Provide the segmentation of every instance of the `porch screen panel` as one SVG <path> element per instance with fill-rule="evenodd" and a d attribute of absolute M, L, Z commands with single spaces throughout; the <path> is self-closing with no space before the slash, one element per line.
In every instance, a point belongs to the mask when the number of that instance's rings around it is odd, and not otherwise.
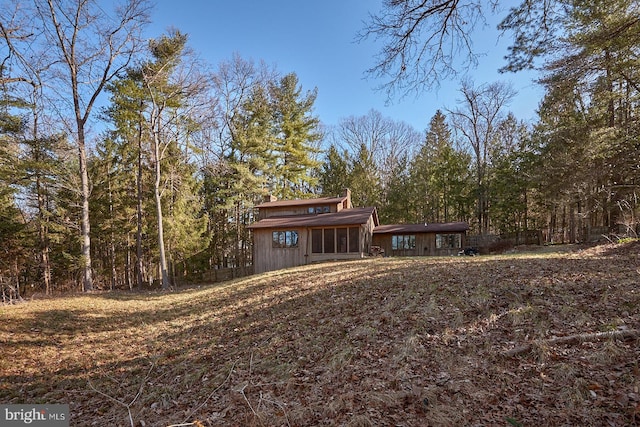
<path fill-rule="evenodd" d="M 349 228 L 349 252 L 359 252 L 359 228 L 357 227 L 353 227 Z"/>
<path fill-rule="evenodd" d="M 323 230 L 321 229 L 313 229 L 311 233 L 312 233 L 312 253 L 322 253 L 323 251 Z"/>
<path fill-rule="evenodd" d="M 335 229 L 331 228 L 332 229 L 324 229 L 324 253 L 334 253 L 335 251 Z"/>
<path fill-rule="evenodd" d="M 340 253 L 346 253 L 348 249 L 347 240 L 347 235 L 348 229 L 346 228 L 337 228 L 336 230 L 337 244 L 337 252 Z"/>

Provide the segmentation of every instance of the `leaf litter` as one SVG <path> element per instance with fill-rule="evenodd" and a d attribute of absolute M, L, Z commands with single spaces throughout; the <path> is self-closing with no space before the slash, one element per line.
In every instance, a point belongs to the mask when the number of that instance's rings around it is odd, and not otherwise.
<path fill-rule="evenodd" d="M 69 403 L 73 425 L 120 426 L 200 425 L 205 426 L 331 426 L 549 425 L 622 426 L 640 424 L 640 345 L 636 332 L 640 327 L 640 244 L 629 243 L 559 251 L 545 250 L 486 257 L 390 258 L 320 264 L 264 274 L 216 285 L 202 285 L 171 293 L 106 293 L 36 300 L 21 305 L 0 307 L 0 400 L 4 403 Z"/>

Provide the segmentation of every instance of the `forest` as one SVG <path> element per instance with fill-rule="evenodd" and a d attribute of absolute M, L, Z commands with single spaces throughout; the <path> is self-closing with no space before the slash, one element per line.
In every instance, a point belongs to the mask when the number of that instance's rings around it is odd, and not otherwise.
<path fill-rule="evenodd" d="M 0 290 L 3 300 L 29 294 L 117 289 L 170 288 L 208 270 L 251 265 L 251 237 L 247 227 L 254 219 L 254 207 L 270 194 L 280 199 L 334 196 L 349 187 L 355 206 L 376 206 L 381 223 L 468 221 L 474 235 L 505 235 L 540 229 L 546 244 L 584 242 L 597 237 L 637 237 L 640 166 L 640 66 L 640 12 L 636 0 L 525 2 L 506 11 L 499 28 L 513 37 L 504 72 L 535 68 L 545 92 L 534 123 L 522 121 L 508 110 L 515 92 L 508 84 L 461 79 L 455 107 L 441 109 L 418 130 L 372 109 L 367 115 L 344 117 L 337 126 L 325 127 L 313 111 L 319 88 L 303 88 L 294 69 L 283 71 L 237 54 L 218 64 L 204 64 L 189 44 L 188 32 L 175 29 L 145 41 L 141 36 L 152 6 L 144 0 L 129 0 L 109 14 L 100 14 L 94 2 L 34 0 L 30 2 L 6 1 L 0 11 Z M 453 36 L 464 50 L 466 33 L 462 22 L 473 22 L 497 5 L 497 1 L 435 2 L 429 10 L 426 2 L 388 0 L 361 35 L 388 40 L 379 63 L 370 68 L 371 73 L 389 77 L 388 93 L 417 91 L 452 72 L 442 45 Z M 432 36 L 391 31 L 422 25 Z M 430 55 L 433 66 L 419 69 L 425 60 L 414 55 Z"/>

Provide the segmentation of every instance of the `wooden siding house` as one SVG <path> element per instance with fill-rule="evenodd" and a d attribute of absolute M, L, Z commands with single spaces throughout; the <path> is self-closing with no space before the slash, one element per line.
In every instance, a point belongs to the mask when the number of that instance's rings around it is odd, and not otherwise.
<path fill-rule="evenodd" d="M 416 224 L 405 224 L 383 225 L 376 227 L 373 233 L 373 246 L 379 246 L 384 252 L 385 256 L 422 256 L 457 255 L 466 245 L 466 233 L 470 226 L 465 222 L 454 222 L 450 223 Z"/>
<path fill-rule="evenodd" d="M 369 254 L 373 238 L 373 230 L 379 225 L 376 207 L 352 208 L 350 191 L 346 190 L 343 196 L 308 199 L 286 200 L 279 201 L 272 198 L 256 207 L 258 211 L 258 221 L 248 227 L 253 233 L 253 251 L 254 273 L 258 273 L 313 263 L 319 261 L 363 258 Z"/>

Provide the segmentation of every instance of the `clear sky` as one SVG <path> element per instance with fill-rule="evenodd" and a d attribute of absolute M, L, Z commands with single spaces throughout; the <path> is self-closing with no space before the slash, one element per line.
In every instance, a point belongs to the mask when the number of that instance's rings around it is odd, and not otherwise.
<path fill-rule="evenodd" d="M 174 27 L 189 35 L 189 44 L 203 59 L 214 67 L 238 53 L 243 59 L 258 61 L 263 60 L 282 73 L 296 72 L 303 90 L 319 89 L 314 112 L 325 125 L 336 125 L 342 117 L 366 115 L 371 108 L 380 111 L 384 116 L 411 124 L 418 131 L 424 131 L 436 110 L 455 107 L 458 94 L 459 80 L 443 82 L 439 88 L 419 96 L 387 102 L 387 94 L 374 90 L 379 83 L 365 77 L 365 70 L 372 66 L 377 49 L 373 41 L 359 43 L 355 42 L 356 34 L 362 28 L 369 15 L 380 10 L 381 0 L 324 0 L 320 1 L 300 0 L 157 0 L 147 37 L 158 37 L 168 28 Z M 474 38 L 475 50 L 486 55 L 482 57 L 478 68 L 470 72 L 469 76 L 477 85 L 497 81 L 510 81 L 519 94 L 509 107 L 518 119 L 533 121 L 543 91 L 532 81 L 535 73 L 501 74 L 496 71 L 504 64 L 503 56 L 507 53 L 508 39 L 498 41 L 498 33 L 494 25 L 477 32 Z"/>

